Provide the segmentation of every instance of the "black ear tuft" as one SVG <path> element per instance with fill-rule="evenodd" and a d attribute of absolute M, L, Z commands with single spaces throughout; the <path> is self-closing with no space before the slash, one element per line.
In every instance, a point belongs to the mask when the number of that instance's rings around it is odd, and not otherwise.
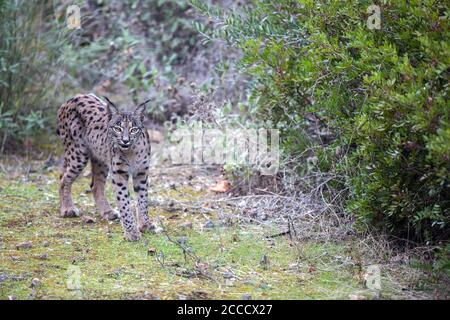
<path fill-rule="evenodd" d="M 119 111 L 118 107 L 105 96 L 102 97 L 107 101 L 107 109 L 109 114 L 111 115 L 119 113 Z"/>
<path fill-rule="evenodd" d="M 137 106 L 134 112 L 135 114 L 140 116 L 144 116 L 144 114 L 147 108 L 146 109 L 146 104 L 152 99 L 150 99 L 146 100 L 146 101 L 142 103 Z"/>

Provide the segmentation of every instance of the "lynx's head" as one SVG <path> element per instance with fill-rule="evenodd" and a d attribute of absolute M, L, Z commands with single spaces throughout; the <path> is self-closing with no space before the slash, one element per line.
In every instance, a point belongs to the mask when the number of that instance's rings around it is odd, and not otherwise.
<path fill-rule="evenodd" d="M 108 128 L 113 144 L 117 145 L 122 150 L 128 150 L 138 139 L 144 129 L 143 121 L 147 103 L 150 101 L 148 100 L 140 104 L 131 111 L 120 111 L 117 106 L 106 97 L 104 97 L 107 102 L 107 108 L 109 115 L 109 121 Z"/>

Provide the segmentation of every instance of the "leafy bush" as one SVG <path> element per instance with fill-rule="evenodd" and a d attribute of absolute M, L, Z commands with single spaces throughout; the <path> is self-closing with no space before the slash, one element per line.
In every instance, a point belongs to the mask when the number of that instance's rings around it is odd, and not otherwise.
<path fill-rule="evenodd" d="M 47 118 L 55 108 L 53 99 L 57 88 L 51 79 L 55 82 L 56 70 L 61 63 L 62 49 L 65 42 L 63 34 L 64 28 L 59 28 L 55 18 L 52 3 L 32 0 L 26 1 L 0 0 L 0 133 L 1 153 L 3 149 L 9 142 L 27 139 L 33 134 L 45 127 Z"/>
<path fill-rule="evenodd" d="M 92 91 L 100 95 L 113 94 L 120 104 L 127 105 L 149 98 L 154 99 L 149 110 L 154 121 L 159 122 L 185 114 L 191 99 L 190 86 L 203 88 L 213 86 L 221 89 L 219 98 L 241 96 L 243 92 L 234 90 L 235 83 L 240 82 L 229 72 L 216 72 L 210 60 L 218 61 L 229 53 L 218 51 L 221 47 L 210 48 L 201 43 L 200 36 L 194 28 L 194 12 L 189 4 L 182 0 L 168 0 L 150 1 L 134 0 L 88 1 L 78 0 L 22 1 L 0 0 L 0 148 L 22 142 L 28 145 L 36 145 L 29 138 L 42 131 L 54 132 L 55 119 L 54 112 L 61 102 L 77 92 Z M 81 29 L 68 29 L 65 22 L 68 5 L 78 5 L 81 11 Z"/>
<path fill-rule="evenodd" d="M 396 235 L 415 240 L 449 239 L 450 187 L 450 123 L 448 102 L 449 50 L 448 5 L 443 1 L 360 1 L 356 3 L 329 0 L 315 1 L 286 0 L 276 1 L 259 1 L 240 11 L 225 11 L 196 0 L 191 2 L 198 10 L 214 19 L 216 27 L 211 30 L 204 26 L 198 27 L 207 39 L 220 38 L 243 49 L 243 57 L 239 63 L 254 79 L 253 95 L 260 117 L 271 120 L 284 134 L 284 148 L 293 154 L 299 154 L 304 151 L 305 132 L 311 132 L 311 118 L 320 130 L 311 139 L 317 146 L 318 166 L 343 178 L 340 188 L 348 188 L 347 210 L 352 211 L 361 225 L 369 223 L 389 231 Z M 377 3 L 381 10 L 381 29 L 368 29 L 367 21 L 371 14 L 367 8 Z"/>

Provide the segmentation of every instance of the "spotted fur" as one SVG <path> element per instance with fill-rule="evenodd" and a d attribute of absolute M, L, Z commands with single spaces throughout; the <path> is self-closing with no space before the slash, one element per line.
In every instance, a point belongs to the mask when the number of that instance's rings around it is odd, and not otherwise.
<path fill-rule="evenodd" d="M 116 211 L 111 208 L 105 196 L 105 185 L 109 171 L 111 168 L 113 189 L 120 214 L 120 218 L 124 231 L 125 238 L 132 241 L 140 239 L 141 232 L 148 230 L 153 227 L 147 214 L 148 200 L 148 174 L 151 148 L 148 134 L 143 125 L 144 112 L 146 103 L 141 104 L 132 111 L 121 111 L 110 101 L 105 96 L 106 102 L 91 94 L 79 94 L 69 100 L 58 109 L 58 127 L 57 132 L 64 146 L 64 160 L 59 189 L 60 201 L 60 214 L 64 217 L 79 216 L 79 210 L 74 206 L 71 195 L 71 187 L 90 159 L 92 167 L 92 181 L 91 186 L 97 209 L 104 218 L 109 220 L 116 219 L 118 215 Z M 138 209 L 137 220 L 131 208 L 128 186 L 130 175 L 133 180 L 133 189 L 137 195 Z"/>

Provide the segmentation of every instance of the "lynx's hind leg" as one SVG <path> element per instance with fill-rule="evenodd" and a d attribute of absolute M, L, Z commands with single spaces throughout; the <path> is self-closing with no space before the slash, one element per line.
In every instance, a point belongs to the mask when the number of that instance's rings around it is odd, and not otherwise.
<path fill-rule="evenodd" d="M 91 186 L 96 207 L 103 219 L 108 220 L 114 220 L 118 218 L 118 212 L 112 209 L 105 196 L 105 186 L 109 170 L 108 165 L 92 157 L 91 156 L 92 174 L 92 182 Z"/>
<path fill-rule="evenodd" d="M 60 213 L 62 217 L 72 217 L 79 216 L 79 210 L 74 206 L 71 193 L 71 188 L 73 183 L 83 170 L 88 162 L 88 149 L 81 143 L 75 143 L 72 139 L 68 139 L 65 146 L 63 171 L 61 177 L 59 190 L 60 200 Z"/>

